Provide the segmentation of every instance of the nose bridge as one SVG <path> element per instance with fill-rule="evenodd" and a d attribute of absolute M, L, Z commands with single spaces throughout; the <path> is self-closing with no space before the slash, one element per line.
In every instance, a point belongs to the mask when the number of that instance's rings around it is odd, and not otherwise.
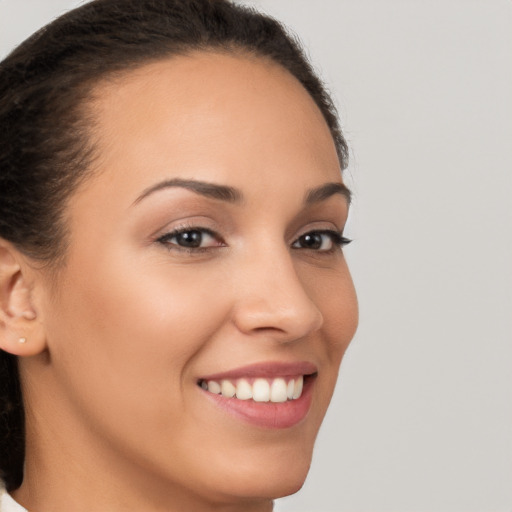
<path fill-rule="evenodd" d="M 235 321 L 240 329 L 245 332 L 266 331 L 271 332 L 284 341 L 298 339 L 320 328 L 323 323 L 322 314 L 309 295 L 296 270 L 290 250 L 283 243 L 281 248 L 274 247 L 252 253 L 246 257 L 238 287 Z"/>

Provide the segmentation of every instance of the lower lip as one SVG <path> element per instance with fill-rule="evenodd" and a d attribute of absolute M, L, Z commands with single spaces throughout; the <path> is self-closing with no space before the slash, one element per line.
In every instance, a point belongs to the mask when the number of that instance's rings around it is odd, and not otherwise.
<path fill-rule="evenodd" d="M 200 389 L 209 399 L 226 412 L 252 425 L 268 429 L 283 429 L 290 428 L 299 424 L 305 419 L 310 409 L 312 401 L 312 390 L 315 378 L 311 377 L 306 377 L 302 394 L 300 398 L 280 403 L 266 402 L 256 402 L 252 400 L 241 400 L 234 398 L 226 398 L 221 395 L 211 393 L 205 390 Z"/>

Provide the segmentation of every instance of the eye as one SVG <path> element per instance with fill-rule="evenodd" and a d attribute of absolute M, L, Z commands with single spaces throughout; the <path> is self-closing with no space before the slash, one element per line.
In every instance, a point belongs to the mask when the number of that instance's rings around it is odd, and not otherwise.
<path fill-rule="evenodd" d="M 292 244 L 292 248 L 297 249 L 307 249 L 322 252 L 326 252 L 333 251 L 335 248 L 344 246 L 351 242 L 351 241 L 338 232 L 333 230 L 324 230 L 318 231 L 318 230 L 303 234 Z"/>
<path fill-rule="evenodd" d="M 160 243 L 169 246 L 173 246 L 177 249 L 194 250 L 208 249 L 214 247 L 218 247 L 224 245 L 218 236 L 211 230 L 204 228 L 181 228 L 164 235 L 157 240 Z"/>

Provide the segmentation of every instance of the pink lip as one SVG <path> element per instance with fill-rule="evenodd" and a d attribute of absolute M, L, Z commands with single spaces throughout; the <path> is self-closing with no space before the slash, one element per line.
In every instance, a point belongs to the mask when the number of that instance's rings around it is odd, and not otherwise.
<path fill-rule="evenodd" d="M 317 367 L 313 364 L 308 362 L 290 363 L 268 362 L 251 365 L 204 377 L 199 380 L 214 380 L 219 381 L 223 379 L 233 380 L 241 378 L 261 377 L 265 378 L 286 377 L 293 377 L 301 375 L 307 375 L 304 381 L 304 388 L 300 398 L 281 403 L 263 402 L 255 402 L 251 400 L 241 400 L 211 393 L 199 387 L 198 388 L 209 401 L 230 415 L 240 420 L 258 427 L 269 429 L 284 429 L 293 427 L 306 418 L 312 403 L 312 392 L 316 378 Z"/>
<path fill-rule="evenodd" d="M 291 377 L 302 375 L 311 375 L 318 371 L 317 367 L 312 363 L 303 361 L 290 363 L 282 362 L 263 362 L 250 365 L 219 373 L 201 377 L 203 381 L 213 380 L 218 381 L 223 379 L 232 380 L 242 378 L 260 377 L 264 378 Z"/>

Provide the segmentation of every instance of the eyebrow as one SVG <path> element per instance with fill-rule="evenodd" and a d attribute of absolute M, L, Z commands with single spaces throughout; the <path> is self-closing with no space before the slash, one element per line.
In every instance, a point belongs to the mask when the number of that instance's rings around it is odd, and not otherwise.
<path fill-rule="evenodd" d="M 349 188 L 344 184 L 340 182 L 334 182 L 330 183 L 327 183 L 309 191 L 306 195 L 305 203 L 308 205 L 324 201 L 336 194 L 342 195 L 346 200 L 349 206 L 351 204 L 352 194 Z"/>
<path fill-rule="evenodd" d="M 175 178 L 176 179 L 165 180 L 154 185 L 144 190 L 140 196 L 134 201 L 134 205 L 138 203 L 150 195 L 161 190 L 174 187 L 183 188 L 204 196 L 215 199 L 231 203 L 240 203 L 243 199 L 243 194 L 237 189 L 229 186 L 221 185 L 195 180 Z M 333 182 L 322 185 L 307 192 L 304 201 L 306 205 L 310 205 L 324 201 L 336 194 L 342 195 L 350 206 L 352 194 L 347 186 L 340 182 Z"/>
<path fill-rule="evenodd" d="M 150 187 L 143 191 L 141 195 L 135 200 L 134 204 L 137 204 L 145 198 L 153 193 L 163 189 L 175 187 L 184 188 L 201 195 L 211 198 L 232 203 L 237 203 L 242 201 L 242 196 L 241 192 L 234 188 L 227 186 L 194 180 L 188 180 L 176 178 L 176 179 L 167 180 L 160 182 L 155 185 Z"/>

